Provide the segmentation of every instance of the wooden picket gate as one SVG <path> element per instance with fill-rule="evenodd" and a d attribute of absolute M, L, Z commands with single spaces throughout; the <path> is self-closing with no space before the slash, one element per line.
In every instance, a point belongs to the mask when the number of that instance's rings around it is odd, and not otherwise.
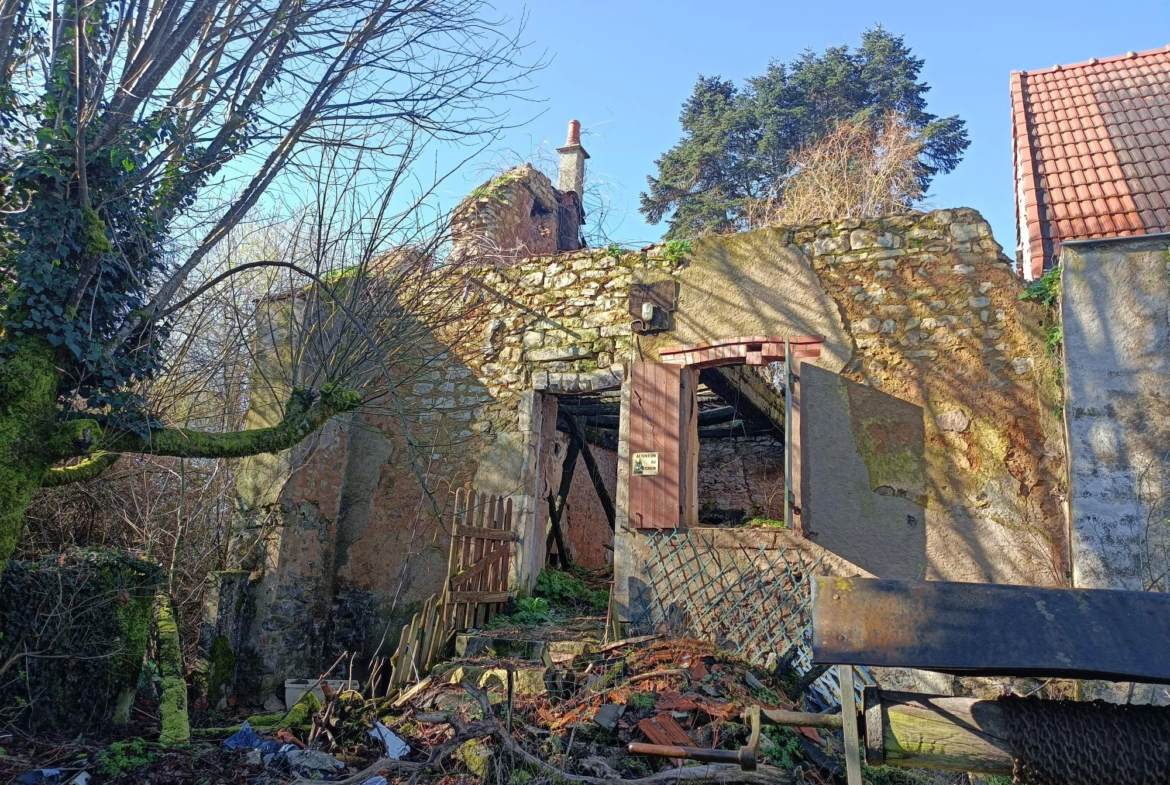
<path fill-rule="evenodd" d="M 512 546 L 520 538 L 512 529 L 512 503 L 510 499 L 461 489 L 456 492 L 447 573 L 443 592 L 430 596 L 408 624 L 403 626 L 397 649 L 391 660 L 392 670 L 387 692 L 421 680 L 431 669 L 456 631 L 481 627 L 500 612 L 511 596 L 507 589 Z"/>

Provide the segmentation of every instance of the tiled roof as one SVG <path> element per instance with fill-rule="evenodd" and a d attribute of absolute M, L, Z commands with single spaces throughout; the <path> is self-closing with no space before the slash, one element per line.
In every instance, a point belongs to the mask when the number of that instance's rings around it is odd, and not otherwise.
<path fill-rule="evenodd" d="M 1161 49 L 1042 70 L 1012 73 L 1011 83 L 1018 233 L 1026 278 L 1036 277 L 1056 260 L 1062 241 L 1170 231 L 1170 46 Z"/>

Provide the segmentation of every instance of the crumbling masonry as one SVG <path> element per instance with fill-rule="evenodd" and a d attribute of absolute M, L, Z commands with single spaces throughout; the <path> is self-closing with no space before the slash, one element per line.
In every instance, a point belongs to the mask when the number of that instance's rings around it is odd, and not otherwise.
<path fill-rule="evenodd" d="M 511 496 L 520 543 L 513 563 L 512 586 L 524 592 L 547 559 L 548 496 L 558 488 L 568 438 L 564 413 L 576 413 L 617 513 L 612 533 L 593 484 L 579 465 L 568 500 L 567 549 L 578 562 L 594 566 L 613 561 L 618 615 L 630 622 L 650 535 L 629 520 L 629 501 L 639 479 L 630 475 L 631 369 L 672 346 L 748 336 L 824 336 L 820 356 L 797 365 L 799 403 L 785 422 L 784 403 L 770 368 L 721 368 L 698 390 L 697 491 L 680 501 L 681 522 L 702 528 L 731 552 L 739 542 L 797 549 L 821 559 L 821 571 L 851 575 L 1064 585 L 1068 582 L 1064 451 L 1055 362 L 1043 343 L 1040 307 L 1018 299 L 1023 287 L 978 212 L 963 209 L 755 231 L 621 253 L 579 249 L 584 150 L 569 140 L 557 189 L 533 167 L 518 167 L 479 187 L 455 212 L 456 253 L 476 260 L 483 325 L 474 337 L 445 342 L 440 334 L 420 376 L 399 392 L 415 435 L 426 435 L 426 480 L 442 515 L 456 486 Z M 399 421 L 359 412 L 331 422 L 308 443 L 282 456 L 251 459 L 242 470 L 239 502 L 263 553 L 237 592 L 223 592 L 209 616 L 244 607 L 231 639 L 261 701 L 285 679 L 315 673 L 342 647 L 370 655 L 389 621 L 402 620 L 445 579 L 446 533 L 407 456 Z M 785 428 L 791 435 L 793 529 L 736 527 L 737 522 L 784 519 Z M 647 291 L 666 299 L 647 311 Z M 258 390 L 254 412 L 271 405 Z"/>

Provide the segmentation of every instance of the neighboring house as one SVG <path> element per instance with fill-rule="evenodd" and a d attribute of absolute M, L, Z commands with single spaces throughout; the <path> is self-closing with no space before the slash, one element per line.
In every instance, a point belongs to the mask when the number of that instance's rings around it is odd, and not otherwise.
<path fill-rule="evenodd" d="M 1162 49 L 1011 75 L 1020 273 L 1029 281 L 1060 265 L 1060 328 L 1063 332 L 1064 410 L 1067 433 L 1072 578 L 1074 586 L 1167 591 L 1170 574 L 1170 504 L 1170 320 L 1170 46 Z"/>
<path fill-rule="evenodd" d="M 1063 244 L 1069 241 L 1154 234 L 1170 231 L 1170 46 L 1161 49 L 1034 71 L 1012 72 L 1011 87 L 1017 215 L 1018 260 L 1021 275 L 1029 281 L 1038 278 L 1056 263 Z"/>

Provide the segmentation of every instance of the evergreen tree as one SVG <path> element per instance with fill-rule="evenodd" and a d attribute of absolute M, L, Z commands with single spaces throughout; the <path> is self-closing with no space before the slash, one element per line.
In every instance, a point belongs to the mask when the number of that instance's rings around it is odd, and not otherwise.
<path fill-rule="evenodd" d="M 917 133 L 922 144 L 920 179 L 923 193 L 936 174 L 950 172 L 958 165 L 969 143 L 964 121 L 955 116 L 940 118 L 928 112 L 925 95 L 931 88 L 919 78 L 924 60 L 914 57 L 902 36 L 893 35 L 880 27 L 864 32 L 860 48 L 832 47 L 819 54 L 808 50 L 788 64 L 773 62 L 763 75 L 749 79 L 742 88 L 718 77 L 700 76 L 680 115 L 683 139 L 656 161 L 658 175 L 648 177 L 649 190 L 641 195 L 641 210 L 653 224 L 668 220 L 667 239 L 685 238 L 708 232 L 731 232 L 746 228 L 752 203 L 778 195 L 790 170 L 790 158 L 803 146 L 830 131 L 838 120 L 859 118 L 879 125 L 890 110 L 898 113 Z"/>

